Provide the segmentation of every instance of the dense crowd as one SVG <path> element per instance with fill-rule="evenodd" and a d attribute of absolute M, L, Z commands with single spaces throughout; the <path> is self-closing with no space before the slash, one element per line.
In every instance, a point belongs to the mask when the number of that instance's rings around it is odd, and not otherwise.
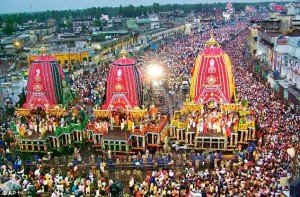
<path fill-rule="evenodd" d="M 67 109 L 63 109 L 63 114 L 59 115 L 51 115 L 43 113 L 38 113 L 33 115 L 29 117 L 23 116 L 16 116 L 16 118 L 12 118 L 10 127 L 19 133 L 21 137 L 36 137 L 40 139 L 44 138 L 46 134 L 52 134 L 60 127 L 62 128 L 67 127 L 72 124 L 80 124 L 86 119 L 85 114 L 87 114 L 87 111 L 84 106 L 77 106 Z M 11 127 L 16 127 L 14 128 Z"/>
<path fill-rule="evenodd" d="M 140 184 L 134 187 L 133 193 L 137 196 L 178 196 L 178 192 L 184 190 L 186 196 L 280 196 L 281 192 L 288 190 L 287 187 L 299 169 L 296 162 L 287 151 L 290 148 L 298 148 L 300 118 L 295 113 L 293 105 L 287 106 L 281 99 L 274 96 L 274 91 L 263 84 L 253 77 L 251 73 L 246 69 L 245 46 L 245 41 L 248 35 L 243 24 L 239 25 L 235 29 L 231 27 L 227 33 L 232 29 L 235 38 L 226 40 L 221 44 L 230 57 L 233 65 L 237 92 L 239 100 L 243 99 L 247 99 L 251 111 L 255 111 L 255 119 L 257 122 L 257 132 L 258 144 L 237 152 L 238 160 L 230 163 L 225 167 L 224 163 L 217 166 L 214 170 L 198 171 L 193 167 L 187 168 L 184 174 L 175 179 L 166 171 L 160 171 L 149 178 L 146 185 Z M 194 58 L 193 52 L 198 51 L 189 51 L 188 47 L 193 44 L 196 33 L 191 37 L 187 38 L 183 38 L 183 41 L 178 40 L 180 46 L 186 50 L 180 51 L 180 55 L 171 57 L 171 61 L 175 61 L 177 66 L 172 66 L 172 71 L 181 79 L 190 72 L 188 62 L 190 57 L 192 57 L 190 64 L 192 69 Z M 165 46 L 169 51 L 182 50 L 175 44 L 176 47 Z M 218 38 L 226 37 L 223 32 L 218 32 L 221 36 Z M 198 47 L 202 48 L 201 42 L 198 42 Z M 207 34 L 205 40 L 209 39 Z M 209 159 L 214 156 L 210 155 Z"/>
<path fill-rule="evenodd" d="M 12 71 L 16 69 L 16 62 L 17 62 L 15 57 L 12 57 L 8 58 L 0 58 L 0 74 L 4 76 L 7 75 L 9 70 L 10 70 Z M 5 78 L 4 82 L 7 83 L 5 82 L 6 78 L 5 77 L 4 80 Z"/>
<path fill-rule="evenodd" d="M 160 171 L 148 180 L 146 186 L 141 184 L 137 186 L 133 190 L 136 196 L 145 196 L 149 195 L 164 196 L 178 196 L 178 193 L 184 189 L 187 196 L 279 196 L 281 192 L 287 189 L 288 184 L 280 183 L 280 181 L 290 183 L 298 168 L 294 168 L 295 162 L 287 152 L 288 148 L 297 147 L 299 136 L 299 127 L 300 119 L 294 113 L 293 106 L 287 106 L 278 98 L 274 96 L 273 90 L 267 87 L 258 81 L 245 69 L 246 65 L 245 50 L 245 41 L 248 35 L 243 24 L 238 24 L 234 27 L 228 27 L 227 31 L 215 33 L 221 38 L 229 38 L 221 42 L 221 45 L 231 58 L 234 70 L 236 86 L 239 100 L 243 99 L 247 99 L 251 111 L 255 111 L 255 117 L 258 127 L 258 142 L 257 146 L 249 147 L 242 152 L 238 152 L 238 160 L 230 164 L 226 168 L 221 164 L 216 169 L 209 171 L 195 171 L 194 167 L 188 168 L 184 174 L 176 179 L 170 177 L 167 171 Z M 172 52 L 160 55 L 158 59 L 162 60 L 164 56 L 176 54 L 167 59 L 167 64 L 171 61 L 176 62 L 175 66 L 171 64 L 170 68 L 174 72 L 173 76 L 180 76 L 176 82 L 178 87 L 181 79 L 183 81 L 186 74 L 188 76 L 193 66 L 194 56 L 198 53 L 197 46 L 202 50 L 203 44 L 199 40 L 208 40 L 209 33 L 205 34 L 194 32 L 193 36 L 183 38 L 174 43 L 175 46 L 166 45 L 162 48 Z M 228 37 L 232 33 L 236 36 L 234 40 Z M 194 42 L 195 38 L 200 38 L 196 44 Z M 190 46 L 197 45 L 194 48 Z M 248 158 L 244 157 L 249 154 Z"/>
<path fill-rule="evenodd" d="M 214 33 L 221 46 L 231 58 L 233 67 L 238 99 L 246 99 L 257 123 L 257 135 L 258 141 L 245 149 L 240 148 L 235 154 L 235 160 L 226 160 L 222 157 L 222 153 L 213 153 L 204 158 L 204 154 L 188 153 L 190 156 L 168 153 L 157 152 L 152 154 L 147 151 L 142 155 L 136 155 L 129 160 L 140 169 L 144 169 L 142 164 L 151 164 L 154 170 L 150 170 L 142 180 L 130 175 L 128 182 L 129 189 L 125 189 L 130 195 L 138 197 L 143 196 L 230 196 L 280 196 L 281 192 L 288 190 L 288 185 L 292 180 L 298 170 L 295 161 L 287 152 L 287 148 L 297 148 L 299 138 L 300 118 L 294 114 L 293 106 L 288 106 L 281 100 L 274 96 L 274 92 L 255 78 L 246 68 L 246 60 L 244 56 L 246 48 L 245 41 L 247 37 L 247 23 L 239 22 L 235 25 L 214 29 Z M 95 196 L 110 196 L 110 187 L 115 182 L 106 175 L 108 167 L 113 170 L 112 161 L 98 158 L 95 165 L 91 167 L 89 172 L 78 170 L 79 157 L 74 158 L 70 165 L 66 176 L 54 169 L 47 171 L 39 163 L 41 158 L 34 158 L 38 165 L 34 168 L 26 161 L 22 161 L 19 156 L 11 153 L 8 148 L 11 144 L 7 142 L 9 134 L 4 134 L 0 141 L 2 147 L 0 160 L 1 164 L 0 175 L 3 180 L 12 180 L 21 184 L 21 190 L 28 191 L 51 191 L 52 197 L 70 195 L 81 196 L 94 191 Z M 173 42 L 164 44 L 156 51 L 147 51 L 139 58 L 143 60 L 141 68 L 145 70 L 145 66 L 152 62 L 161 62 L 168 72 L 167 79 L 173 89 L 179 89 L 183 80 L 188 80 L 196 57 L 203 48 L 205 43 L 210 38 L 210 32 L 195 31 L 190 35 L 179 35 Z M 79 93 L 79 104 L 95 104 L 100 105 L 104 103 L 105 85 L 109 68 L 105 66 L 88 73 L 71 77 L 70 81 L 72 90 Z M 200 167 L 205 162 L 210 163 L 210 168 L 206 170 Z M 184 170 L 176 171 L 179 165 L 183 166 Z M 102 174 L 95 173 L 99 169 Z M 7 127 L 2 130 L 5 133 Z"/>

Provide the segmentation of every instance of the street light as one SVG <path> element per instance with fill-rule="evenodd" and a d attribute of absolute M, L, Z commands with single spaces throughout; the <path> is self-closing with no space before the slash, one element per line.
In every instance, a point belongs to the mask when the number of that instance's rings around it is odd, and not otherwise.
<path fill-rule="evenodd" d="M 157 64 L 151 64 L 150 66 L 149 64 L 148 71 L 149 75 L 151 78 L 155 78 L 160 77 L 163 75 L 163 71 L 162 67 Z"/>
<path fill-rule="evenodd" d="M 14 47 L 17 55 L 17 58 L 19 58 L 19 54 L 23 46 L 23 43 L 21 41 L 17 40 L 15 40 L 13 44 Z"/>
<path fill-rule="evenodd" d="M 20 42 L 18 41 L 15 42 L 15 46 L 18 50 L 20 46 Z"/>
<path fill-rule="evenodd" d="M 150 86 L 150 90 L 152 91 L 152 95 L 153 97 L 153 93 L 156 98 L 158 98 L 160 103 L 164 102 L 163 101 L 163 99 L 162 95 L 165 94 L 164 91 L 163 84 L 162 80 L 164 72 L 163 71 L 163 67 L 162 69 L 161 65 L 155 64 L 150 64 L 147 69 L 148 75 L 150 77 L 150 81 L 151 85 Z M 152 101 L 154 101 L 154 99 L 152 96 Z"/>

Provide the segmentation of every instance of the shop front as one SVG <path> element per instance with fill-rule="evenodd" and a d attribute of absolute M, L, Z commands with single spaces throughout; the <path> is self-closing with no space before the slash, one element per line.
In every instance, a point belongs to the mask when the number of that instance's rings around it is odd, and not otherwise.
<path fill-rule="evenodd" d="M 267 78 L 267 82 L 269 83 L 271 88 L 274 89 L 277 93 L 279 90 L 279 85 L 277 81 L 274 79 L 277 77 L 274 77 L 274 72 L 270 71 L 268 74 Z"/>
<path fill-rule="evenodd" d="M 289 89 L 288 87 L 289 96 L 288 96 L 290 101 L 295 105 L 293 106 L 300 106 L 300 91 L 299 89 L 294 87 L 290 87 Z"/>
<path fill-rule="evenodd" d="M 260 71 L 260 77 L 265 81 L 267 81 L 268 74 L 271 69 L 269 65 L 267 63 L 263 62 L 261 63 L 260 64 L 260 68 L 261 66 Z"/>
<path fill-rule="evenodd" d="M 277 81 L 279 85 L 279 97 L 287 99 L 289 99 L 289 93 L 288 88 L 293 87 L 291 86 L 295 86 L 293 82 L 292 84 L 292 82 L 285 79 L 281 80 L 277 80 Z"/>

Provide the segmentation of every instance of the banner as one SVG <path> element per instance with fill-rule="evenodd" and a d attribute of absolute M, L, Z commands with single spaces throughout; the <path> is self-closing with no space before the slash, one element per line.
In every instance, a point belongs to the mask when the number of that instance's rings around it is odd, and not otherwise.
<path fill-rule="evenodd" d="M 281 36 L 277 38 L 277 45 L 286 45 L 287 43 L 287 39 L 283 36 Z"/>

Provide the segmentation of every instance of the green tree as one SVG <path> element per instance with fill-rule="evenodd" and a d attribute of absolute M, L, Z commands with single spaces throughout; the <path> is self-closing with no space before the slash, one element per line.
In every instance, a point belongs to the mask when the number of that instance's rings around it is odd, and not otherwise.
<path fill-rule="evenodd" d="M 158 3 L 153 3 L 152 8 L 152 10 L 151 8 L 152 12 L 157 13 L 160 11 L 160 4 Z"/>
<path fill-rule="evenodd" d="M 9 36 L 13 34 L 16 30 L 13 23 L 9 22 L 10 23 L 6 23 L 5 27 L 2 29 L 3 33 Z"/>
<path fill-rule="evenodd" d="M 61 22 L 59 22 L 58 26 L 59 28 L 63 28 L 67 26 L 66 25 L 62 20 Z"/>
<path fill-rule="evenodd" d="M 73 27 L 73 23 L 72 20 L 68 19 L 66 22 L 66 26 L 69 30 L 70 29 Z"/>
<path fill-rule="evenodd" d="M 101 42 L 105 40 L 105 35 L 106 34 L 102 33 L 98 35 L 100 42 Z"/>
<path fill-rule="evenodd" d="M 92 41 L 96 42 L 100 42 L 105 41 L 105 34 L 102 33 L 97 35 L 92 35 Z"/>
<path fill-rule="evenodd" d="M 80 26 L 82 27 L 82 31 L 85 32 L 89 31 L 88 30 L 87 26 L 85 25 Z"/>
<path fill-rule="evenodd" d="M 100 20 L 97 20 L 93 21 L 93 26 L 96 27 L 101 27 L 102 25 L 101 21 Z"/>
<path fill-rule="evenodd" d="M 135 8 L 131 3 L 129 6 L 125 7 L 126 12 L 125 12 L 127 15 L 127 17 L 135 17 Z"/>
<path fill-rule="evenodd" d="M 35 20 L 39 22 L 43 22 L 51 18 L 56 20 L 58 23 L 65 18 L 69 19 L 76 18 L 85 18 L 90 17 L 98 19 L 101 17 L 101 14 L 106 14 L 111 17 L 115 16 L 130 17 L 134 17 L 151 13 L 156 13 L 162 11 L 169 11 L 180 10 L 186 13 L 190 12 L 192 10 L 211 10 L 215 8 L 218 9 L 225 9 L 227 3 L 215 3 L 211 4 L 207 3 L 203 4 L 169 4 L 161 5 L 158 3 L 154 3 L 149 6 L 135 6 L 131 5 L 123 7 L 124 6 L 114 7 L 94 7 L 85 9 L 77 10 L 48 11 L 42 12 L 23 13 L 11 14 L 6 14 L 0 15 L 0 24 L 6 24 L 13 20 L 13 24 L 21 24 L 30 20 Z M 261 2 L 259 3 L 234 3 L 234 8 L 238 11 L 244 10 L 246 5 L 250 5 L 257 8 L 260 6 L 267 6 L 270 2 Z M 7 33 L 13 32 L 12 31 L 11 27 L 7 27 Z M 287 3 L 286 1 L 281 3 L 283 4 Z"/>
<path fill-rule="evenodd" d="M 118 16 L 119 16 L 123 17 L 124 15 L 124 9 L 122 5 L 120 5 L 118 9 Z"/>

